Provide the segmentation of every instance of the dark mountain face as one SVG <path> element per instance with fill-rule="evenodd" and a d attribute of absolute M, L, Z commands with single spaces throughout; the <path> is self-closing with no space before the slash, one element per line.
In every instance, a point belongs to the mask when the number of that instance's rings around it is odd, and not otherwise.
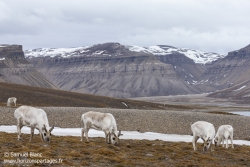
<path fill-rule="evenodd" d="M 22 84 L 26 85 L 42 87 L 51 88 L 57 88 L 47 80 L 38 72 L 34 69 L 32 64 L 29 63 L 24 56 L 24 52 L 22 50 L 22 46 L 20 45 L 0 45 L 0 81 L 3 82 L 8 82 Z"/>
<path fill-rule="evenodd" d="M 202 92 L 190 83 L 199 79 L 205 68 L 200 65 L 196 65 L 193 61 L 182 54 L 176 53 L 172 55 L 166 55 L 156 56 L 151 53 L 139 52 L 132 51 L 122 45 L 115 43 L 105 43 L 107 44 L 94 45 L 83 52 L 78 50 L 78 56 L 62 57 L 35 57 L 28 59 L 36 68 L 40 72 L 49 80 L 60 88 L 64 90 L 107 96 L 123 98 L 143 96 L 152 96 L 177 95 L 195 93 L 200 93 Z"/>
<path fill-rule="evenodd" d="M 207 80 L 207 84 L 212 85 L 217 89 L 224 89 L 241 83 L 244 82 L 249 79 L 250 73 L 250 45 L 248 45 L 248 46 L 237 51 L 229 52 L 227 56 L 213 63 L 206 71 L 203 75 L 203 80 Z"/>
<path fill-rule="evenodd" d="M 157 56 L 156 55 L 157 59 L 166 64 L 171 64 L 174 68 L 175 72 L 179 75 L 178 76 L 187 82 L 192 84 L 193 83 L 196 81 L 198 81 L 201 79 L 201 75 L 205 72 L 205 66 L 203 65 L 194 63 L 194 61 L 187 57 L 182 54 L 175 52 L 175 53 L 168 55 L 161 55 Z"/>
<path fill-rule="evenodd" d="M 118 43 L 107 43 L 95 45 L 90 47 L 82 47 L 73 49 L 69 52 L 52 49 L 39 49 L 26 52 L 28 59 L 36 68 L 40 72 L 50 81 L 58 87 L 65 90 L 106 96 L 128 98 L 128 97 L 149 96 L 176 95 L 205 93 L 234 87 L 235 86 L 249 80 L 250 68 L 250 45 L 237 51 L 229 52 L 227 57 L 222 58 L 219 54 L 201 52 L 196 50 L 180 49 L 174 47 L 163 45 L 154 46 L 146 48 L 134 46 L 125 46 Z M 236 93 L 235 92 L 227 95 L 229 96 Z"/>

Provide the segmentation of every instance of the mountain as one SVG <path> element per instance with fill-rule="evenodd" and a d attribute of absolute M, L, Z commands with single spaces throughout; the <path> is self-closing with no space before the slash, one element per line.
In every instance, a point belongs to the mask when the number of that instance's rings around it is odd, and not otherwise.
<path fill-rule="evenodd" d="M 21 45 L 0 45 L 0 82 L 5 82 L 16 83 L 33 86 L 49 88 L 57 88 L 53 84 L 46 79 L 37 71 L 35 69 L 26 59 Z"/>
<path fill-rule="evenodd" d="M 50 81 L 61 89 L 76 92 L 123 98 L 145 96 L 150 96 L 173 95 L 201 93 L 214 90 L 214 88 L 206 87 L 199 88 L 197 84 L 206 69 L 204 65 L 219 59 L 224 56 L 213 53 L 207 53 L 195 50 L 183 49 L 162 45 L 148 47 L 130 46 L 122 45 L 118 43 L 105 43 L 91 46 L 72 48 L 49 48 L 44 48 L 29 50 L 25 51 L 25 55 L 28 61 L 33 64 L 36 69 L 41 73 Z"/>
<path fill-rule="evenodd" d="M 72 48 L 40 48 L 36 49 L 28 50 L 25 51 L 25 55 L 27 58 L 42 57 L 60 57 L 65 58 L 69 57 L 88 56 L 122 56 L 126 55 L 126 51 L 130 51 L 140 53 L 150 53 L 154 55 L 161 56 L 171 55 L 175 53 L 178 53 L 184 55 L 189 58 L 193 60 L 196 63 L 200 64 L 204 64 L 211 63 L 219 59 L 224 57 L 225 56 L 215 53 L 202 51 L 184 48 L 178 48 L 170 46 L 164 45 L 151 46 L 147 47 L 133 46 L 127 45 L 125 46 L 118 43 L 105 43 L 103 44 L 99 44 L 92 46 L 88 46 Z M 116 52 L 110 53 L 111 49 L 116 50 Z M 119 53 L 119 50 L 123 50 L 121 51 Z"/>
<path fill-rule="evenodd" d="M 229 52 L 227 56 L 217 61 L 209 68 L 207 70 L 203 75 L 204 75 L 204 79 L 206 79 L 208 84 L 212 85 L 221 91 L 211 94 L 212 97 L 237 98 L 239 99 L 246 98 L 250 97 L 250 62 L 250 45 L 235 51 Z"/>
<path fill-rule="evenodd" d="M 249 65 L 250 67 L 250 45 L 247 46 L 239 50 L 229 52 L 227 56 L 213 63 L 213 65 L 209 67 L 203 75 L 203 79 L 208 81 L 207 82 L 213 85 L 219 85 L 220 89 L 225 88 L 232 87 L 230 86 L 236 85 L 243 82 L 250 78 L 249 78 L 250 70 Z"/>
<path fill-rule="evenodd" d="M 224 98 L 236 100 L 247 101 L 249 102 L 250 98 L 250 81 L 248 78 L 247 80 L 239 84 L 233 86 L 226 89 L 223 89 L 212 93 L 207 96 L 209 97 Z"/>

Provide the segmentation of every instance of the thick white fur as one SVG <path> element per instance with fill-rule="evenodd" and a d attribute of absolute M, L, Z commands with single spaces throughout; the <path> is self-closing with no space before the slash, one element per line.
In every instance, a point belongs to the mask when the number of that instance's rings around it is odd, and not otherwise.
<path fill-rule="evenodd" d="M 191 129 L 193 134 L 193 138 L 192 142 L 194 150 L 197 150 L 197 145 L 196 147 L 197 141 L 200 137 L 204 142 L 204 144 L 203 151 L 209 150 L 209 147 L 211 152 L 211 148 L 212 142 L 214 138 L 215 134 L 215 130 L 214 125 L 208 122 L 202 121 L 198 121 L 191 125 Z"/>
<path fill-rule="evenodd" d="M 42 141 L 50 142 L 50 134 L 54 127 L 53 125 L 50 129 L 48 120 L 47 115 L 44 110 L 28 106 L 22 106 L 18 108 L 17 108 L 14 113 L 14 116 L 17 120 L 17 124 L 18 140 L 21 140 L 21 129 L 23 126 L 27 126 L 31 128 L 31 133 L 30 140 L 31 142 L 34 134 L 34 130 L 35 128 L 40 131 L 40 136 Z"/>
<path fill-rule="evenodd" d="M 234 148 L 233 143 L 233 127 L 230 125 L 222 125 L 219 127 L 214 140 L 215 141 L 215 145 L 218 146 L 221 144 L 222 141 L 222 145 L 224 148 L 224 138 L 226 141 L 226 148 L 228 148 L 228 139 L 229 137 L 231 141 L 231 145 L 233 149 Z"/>
<path fill-rule="evenodd" d="M 107 144 L 108 143 L 112 142 L 111 143 L 116 145 L 118 144 L 119 136 L 121 135 L 120 132 L 117 131 L 117 126 L 116 121 L 112 114 L 108 113 L 104 113 L 98 112 L 90 111 L 82 115 L 81 120 L 82 121 L 84 126 L 83 126 L 81 138 L 81 141 L 83 141 L 84 134 L 85 132 L 85 136 L 88 143 L 89 142 L 88 137 L 88 133 L 89 129 L 94 128 L 92 129 L 100 130 L 104 131 Z"/>
<path fill-rule="evenodd" d="M 17 99 L 14 97 L 9 97 L 11 98 L 8 98 L 7 102 L 7 106 L 10 107 L 13 102 L 16 107 L 16 103 Z"/>

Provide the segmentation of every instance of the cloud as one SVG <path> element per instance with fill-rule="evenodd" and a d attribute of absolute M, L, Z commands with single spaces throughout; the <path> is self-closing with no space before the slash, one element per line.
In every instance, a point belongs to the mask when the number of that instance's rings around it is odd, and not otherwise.
<path fill-rule="evenodd" d="M 42 47 L 73 47 L 96 44 L 106 42 L 119 42 L 123 44 L 132 45 L 147 46 L 161 44 L 197 49 L 201 49 L 226 54 L 227 52 L 241 48 L 249 44 L 250 28 L 249 12 L 250 1 L 244 0 L 235 1 L 233 0 L 222 0 L 218 1 L 214 0 L 153 0 L 137 0 L 133 1 L 119 0 L 104 0 L 106 1 L 94 0 L 89 1 L 83 0 L 75 0 L 71 1 L 65 0 L 45 0 L 41 1 L 27 0 L 18 1 L 14 0 L 4 0 L 0 2 L 0 43 L 15 43 L 22 44 L 24 49 L 28 49 Z"/>

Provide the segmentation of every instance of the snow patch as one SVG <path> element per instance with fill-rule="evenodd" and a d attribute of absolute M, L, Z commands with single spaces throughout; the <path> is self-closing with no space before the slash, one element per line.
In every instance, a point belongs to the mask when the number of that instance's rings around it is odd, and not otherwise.
<path fill-rule="evenodd" d="M 196 63 L 203 64 L 210 63 L 220 58 L 222 58 L 225 56 L 214 53 L 207 52 L 185 48 L 176 48 L 171 46 L 159 45 L 146 47 L 125 45 L 125 48 L 133 52 L 140 52 L 149 53 L 153 54 L 157 56 L 163 56 L 171 54 L 176 53 L 184 54 L 187 57 L 191 59 Z M 25 52 L 25 56 L 29 58 L 34 57 L 45 57 L 47 56 L 52 57 L 59 56 L 64 57 L 68 57 L 77 56 L 86 52 L 89 52 L 92 47 L 96 46 L 98 45 L 94 45 L 89 47 L 90 46 L 71 48 L 42 48 L 30 50 L 26 50 Z M 104 55 L 106 51 L 102 50 L 98 50 L 91 55 L 85 55 L 87 56 Z"/>
<path fill-rule="evenodd" d="M 150 132 L 141 133 L 136 131 L 122 131 L 123 135 L 119 138 L 122 139 L 127 139 L 146 140 L 158 140 L 174 142 L 190 142 L 191 145 L 192 139 L 193 137 L 189 135 L 166 134 Z M 81 128 L 63 128 L 55 127 L 53 131 L 52 132 L 53 135 L 60 136 L 79 136 L 80 138 L 81 132 Z M 14 126 L 0 126 L 0 131 L 2 132 L 13 133 L 17 133 L 16 126 L 12 125 Z M 94 129 L 90 129 L 89 133 L 89 137 L 104 137 L 104 132 L 95 130 Z M 242 140 L 233 140 L 234 144 L 243 145 L 249 145 L 250 147 L 250 141 Z M 30 134 L 30 128 L 26 127 L 22 127 L 22 133 L 29 134 Z M 204 142 L 200 139 L 199 138 L 198 142 L 202 143 Z M 38 130 L 35 129 L 35 134 L 38 134 Z"/>
<path fill-rule="evenodd" d="M 233 91 L 238 91 L 246 87 L 245 85 L 240 88 L 236 90 Z"/>
<path fill-rule="evenodd" d="M 45 57 L 47 56 L 52 57 L 59 56 L 67 58 L 65 57 L 69 57 L 80 54 L 81 53 L 85 52 L 84 50 L 88 48 L 87 46 L 85 47 L 69 48 L 42 48 L 30 50 L 25 51 L 25 57 Z"/>

